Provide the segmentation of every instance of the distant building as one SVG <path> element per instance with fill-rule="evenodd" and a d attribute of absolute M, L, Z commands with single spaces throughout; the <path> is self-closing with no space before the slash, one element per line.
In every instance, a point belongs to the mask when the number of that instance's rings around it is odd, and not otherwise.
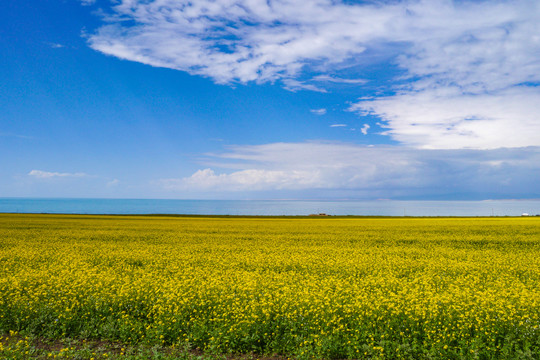
<path fill-rule="evenodd" d="M 529 214 L 527 213 L 522 213 L 521 217 L 522 216 L 529 216 Z"/>

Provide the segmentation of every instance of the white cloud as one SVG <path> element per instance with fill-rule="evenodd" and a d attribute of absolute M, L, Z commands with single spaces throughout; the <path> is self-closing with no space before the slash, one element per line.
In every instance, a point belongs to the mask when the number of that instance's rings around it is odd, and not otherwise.
<path fill-rule="evenodd" d="M 540 145 L 540 122 L 535 105 L 540 99 L 540 2 L 533 0 L 458 1 L 444 0 L 411 0 L 405 1 L 348 3 L 325 0 L 306 1 L 296 0 L 271 1 L 261 0 L 164 0 L 139 2 L 131 0 L 119 0 L 106 24 L 87 39 L 91 47 L 106 54 L 155 66 L 175 69 L 209 77 L 220 83 L 270 82 L 281 81 L 286 89 L 293 91 L 305 90 L 327 92 L 320 84 L 337 83 L 363 85 L 365 81 L 351 76 L 338 76 L 343 69 L 363 68 L 366 62 L 373 61 L 369 54 L 382 54 L 387 66 L 399 66 L 405 74 L 393 83 L 394 95 L 360 101 L 350 109 L 376 115 L 386 122 L 387 134 L 406 145 L 423 148 L 487 148 L 533 146 Z"/>
<path fill-rule="evenodd" d="M 63 48 L 66 46 L 58 43 L 45 43 L 48 45 L 52 48 L 55 49 Z"/>
<path fill-rule="evenodd" d="M 271 81 L 297 75 L 306 64 L 316 61 L 323 63 L 339 63 L 365 50 L 365 43 L 384 35 L 391 24 L 404 10 L 403 6 L 391 5 L 383 7 L 373 5 L 353 6 L 322 0 L 306 2 L 302 1 L 230 0 L 201 0 L 196 2 L 184 0 L 165 0 L 146 2 L 135 2 L 131 0 L 122 0 L 115 7 L 111 23 L 100 28 L 88 41 L 93 48 L 104 53 L 154 66 L 171 68 L 211 77 L 221 83 L 236 81 Z M 127 27 L 125 19 L 134 20 L 135 26 Z"/>
<path fill-rule="evenodd" d="M 540 169 L 540 148 L 503 149 L 493 150 L 423 150 L 393 146 L 367 146 L 339 143 L 308 142 L 304 143 L 277 143 L 254 146 L 237 146 L 224 153 L 211 155 L 204 170 L 199 170 L 189 177 L 174 179 L 163 179 L 158 182 L 163 189 L 178 191 L 242 191 L 329 190 L 344 189 L 350 191 L 366 191 L 367 196 L 413 196 L 418 194 L 435 196 L 459 193 L 485 193 L 514 194 L 522 192 L 526 194 L 540 193 L 536 175 Z M 224 172 L 217 172 L 211 168 L 230 169 Z"/>
<path fill-rule="evenodd" d="M 365 135 L 367 135 L 368 131 L 368 130 L 370 127 L 370 125 L 368 124 L 364 124 L 362 128 L 361 127 L 361 132 Z"/>
<path fill-rule="evenodd" d="M 28 176 L 41 179 L 60 178 L 77 178 L 86 177 L 90 175 L 83 173 L 80 172 L 76 173 L 67 173 L 53 172 L 38 170 L 31 170 L 28 174 Z"/>
<path fill-rule="evenodd" d="M 311 109 L 310 112 L 316 115 L 325 115 L 327 112 L 328 111 L 324 108 L 320 108 L 322 109 Z"/>
<path fill-rule="evenodd" d="M 282 81 L 284 85 L 284 89 L 289 90 L 287 91 L 295 92 L 303 90 L 305 90 L 323 93 L 329 92 L 325 89 L 315 85 L 300 81 L 299 81 L 292 79 L 285 79 Z"/>
<path fill-rule="evenodd" d="M 368 80 L 364 79 L 352 79 L 342 78 L 334 76 L 324 75 L 318 75 L 312 78 L 313 81 L 322 82 L 338 83 L 345 84 L 364 84 L 368 82 Z"/>
<path fill-rule="evenodd" d="M 531 1 L 498 1 L 494 2 L 463 3 L 439 2 L 421 8 L 417 6 L 411 9 L 417 21 L 416 30 L 409 33 L 418 36 L 411 48 L 399 58 L 399 64 L 408 71 L 408 76 L 419 79 L 398 90 L 396 95 L 370 99 L 363 99 L 352 106 L 351 110 L 377 115 L 386 121 L 387 134 L 405 145 L 423 148 L 456 149 L 466 148 L 489 149 L 504 147 L 540 146 L 540 116 L 536 110 L 540 95 L 540 60 L 537 55 L 540 51 L 540 3 Z"/>
<path fill-rule="evenodd" d="M 414 147 L 448 149 L 470 148 L 485 149 L 507 147 L 535 146 L 540 144 L 540 114 L 537 110 L 540 97 L 540 88 L 521 88 L 517 87 L 499 92 L 475 95 L 463 95 L 458 92 L 441 94 L 439 90 L 429 90 L 403 93 L 398 95 L 360 102 L 352 106 L 353 110 L 365 111 L 381 115 L 388 123 L 382 126 L 388 128 L 387 133 L 400 142 Z"/>
<path fill-rule="evenodd" d="M 318 181 L 316 173 L 308 171 L 299 171 L 293 170 L 289 171 L 275 170 L 251 169 L 233 172 L 229 174 L 220 174 L 216 175 L 212 169 L 207 168 L 203 170 L 199 170 L 190 177 L 182 179 L 166 179 L 161 181 L 163 187 L 170 190 L 175 188 L 186 189 L 223 189 L 229 191 L 248 191 L 272 189 L 272 190 L 289 189 L 297 189 L 318 187 Z"/>
<path fill-rule="evenodd" d="M 345 124 L 334 124 L 330 125 L 330 127 L 347 127 L 347 125 Z"/>

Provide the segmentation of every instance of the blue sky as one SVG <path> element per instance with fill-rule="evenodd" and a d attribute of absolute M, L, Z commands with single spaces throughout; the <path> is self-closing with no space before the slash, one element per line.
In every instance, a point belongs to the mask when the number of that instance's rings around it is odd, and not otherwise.
<path fill-rule="evenodd" d="M 0 20 L 0 196 L 225 199 L 461 199 L 540 198 L 540 3 L 532 0 L 496 1 L 321 1 L 201 0 L 109 1 L 45 0 L 32 2 L 9 1 L 2 5 Z"/>

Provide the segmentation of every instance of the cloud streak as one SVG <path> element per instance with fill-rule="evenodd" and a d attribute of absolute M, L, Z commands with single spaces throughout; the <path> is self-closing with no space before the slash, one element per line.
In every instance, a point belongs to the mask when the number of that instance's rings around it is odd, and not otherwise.
<path fill-rule="evenodd" d="M 342 78 L 334 76 L 324 75 L 318 75 L 312 78 L 313 81 L 321 82 L 325 82 L 343 84 L 364 84 L 368 82 L 368 80 L 364 79 L 352 79 Z"/>
<path fill-rule="evenodd" d="M 328 111 L 324 108 L 320 108 L 322 109 L 311 109 L 310 112 L 316 115 L 325 115 L 327 112 Z"/>
<path fill-rule="evenodd" d="M 28 174 L 28 176 L 39 179 L 43 179 L 64 178 L 79 178 L 88 177 L 89 175 L 85 173 L 80 172 L 74 173 L 69 173 L 53 172 L 38 170 L 31 170 Z"/>
<path fill-rule="evenodd" d="M 23 139 L 31 140 L 35 138 L 32 136 L 23 135 L 11 133 L 8 133 L 0 132 L 0 137 L 7 137 Z"/>

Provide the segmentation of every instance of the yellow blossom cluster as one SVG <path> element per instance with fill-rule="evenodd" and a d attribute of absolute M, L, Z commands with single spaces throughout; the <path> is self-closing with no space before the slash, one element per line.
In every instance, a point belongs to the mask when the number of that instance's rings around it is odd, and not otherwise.
<path fill-rule="evenodd" d="M 52 338 L 72 337 L 188 347 L 219 353 L 281 354 L 298 358 L 502 358 L 518 353 L 538 358 L 540 353 L 540 218 L 302 218 L 19 215 L 2 214 L 0 218 L 0 332 L 12 331 Z"/>

